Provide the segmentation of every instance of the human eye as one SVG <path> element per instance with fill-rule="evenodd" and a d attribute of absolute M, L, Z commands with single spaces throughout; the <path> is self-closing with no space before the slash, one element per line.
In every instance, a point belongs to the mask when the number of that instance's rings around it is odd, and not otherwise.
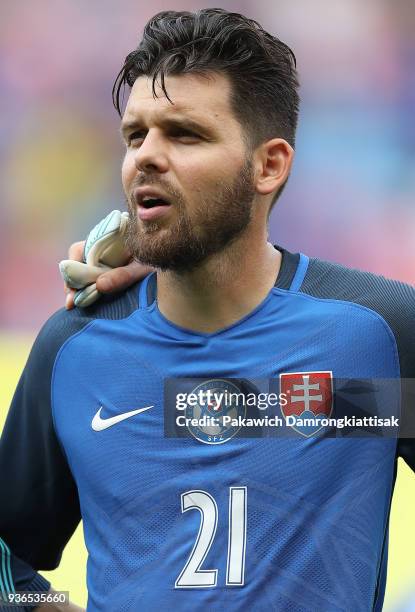
<path fill-rule="evenodd" d="M 177 138 L 181 140 L 188 141 L 196 141 L 201 139 L 201 136 L 195 132 L 192 131 L 192 130 L 180 127 L 176 127 L 178 128 L 173 128 L 170 130 L 170 134 L 173 138 Z"/>
<path fill-rule="evenodd" d="M 142 142 L 145 138 L 146 134 L 146 132 L 142 130 L 138 131 L 136 131 L 127 136 L 127 146 L 136 146 L 142 144 Z"/>

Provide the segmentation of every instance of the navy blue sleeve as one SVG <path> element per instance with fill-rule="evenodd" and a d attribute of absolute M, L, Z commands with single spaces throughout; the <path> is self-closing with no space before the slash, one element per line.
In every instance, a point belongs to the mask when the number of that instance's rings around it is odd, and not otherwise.
<path fill-rule="evenodd" d="M 3 557 L 10 550 L 11 575 L 3 577 L 4 585 L 12 590 L 28 590 L 32 582 L 38 580 L 35 569 L 55 569 L 59 563 L 62 551 L 80 520 L 79 504 L 76 487 L 54 432 L 50 400 L 50 385 L 53 366 L 57 352 L 65 339 L 65 315 L 60 311 L 53 316 L 42 329 L 35 342 L 15 392 L 0 441 L 0 470 L 2 489 L 2 502 L 0 506 L 0 536 L 3 541 Z M 39 590 L 48 590 L 49 584 L 45 581 Z"/>
<path fill-rule="evenodd" d="M 134 286 L 128 291 L 114 297 L 103 298 L 98 304 L 86 309 L 60 310 L 48 320 L 36 339 L 15 392 L 0 440 L 0 472 L 1 492 L 0 515 L 0 592 L 27 591 L 47 591 L 51 584 L 39 574 L 38 570 L 53 570 L 59 565 L 63 550 L 78 524 L 81 518 L 77 487 L 54 430 L 51 407 L 51 382 L 53 367 L 58 351 L 67 339 L 97 318 L 119 319 L 129 315 L 137 306 L 137 290 Z"/>

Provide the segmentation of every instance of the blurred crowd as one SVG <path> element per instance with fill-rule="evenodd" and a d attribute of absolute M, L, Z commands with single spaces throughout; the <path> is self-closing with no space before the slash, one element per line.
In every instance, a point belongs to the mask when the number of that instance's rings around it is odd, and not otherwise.
<path fill-rule="evenodd" d="M 111 103 L 111 87 L 125 57 L 138 43 L 144 24 L 152 14 L 165 9 L 190 10 L 218 4 L 214 2 L 186 1 L 168 3 L 158 0 L 148 3 L 126 0 L 120 3 L 107 0 L 39 0 L 32 4 L 19 0 L 4 0 L 0 5 L 0 89 L 1 111 L 0 168 L 2 298 L 0 302 L 0 330 L 34 330 L 64 301 L 57 265 L 73 240 L 82 238 L 91 226 L 111 209 L 126 207 L 119 177 L 123 148 L 118 132 L 119 119 Z M 272 216 L 270 231 L 272 241 L 291 249 L 412 282 L 415 274 L 415 125 L 412 118 L 415 104 L 415 4 L 407 0 L 302 0 L 278 1 L 258 0 L 254 3 L 242 1 L 224 1 L 219 6 L 249 15 L 291 46 L 296 53 L 301 83 L 302 108 L 296 148 L 296 162 L 287 187 Z"/>

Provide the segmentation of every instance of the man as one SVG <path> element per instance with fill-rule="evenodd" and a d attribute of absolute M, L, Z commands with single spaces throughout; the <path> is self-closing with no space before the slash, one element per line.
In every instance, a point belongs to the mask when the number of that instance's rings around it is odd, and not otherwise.
<path fill-rule="evenodd" d="M 0 467 L 6 496 L 0 507 L 0 532 L 10 571 L 3 570 L 4 584 L 23 590 L 45 590 L 49 585 L 35 570 L 56 568 L 63 549 L 82 516 L 88 553 L 88 610 L 201 610 L 381 610 L 386 578 L 388 519 L 398 454 L 415 470 L 415 447 L 412 440 L 354 431 L 333 438 L 329 427 L 282 427 L 282 436 L 265 431 L 261 439 L 225 424 L 224 396 L 233 389 L 257 397 L 265 380 L 281 401 L 271 414 L 332 416 L 335 390 L 336 411 L 357 406 L 361 411 L 382 410 L 383 397 L 365 381 L 392 381 L 400 392 L 388 395 L 388 409 L 412 412 L 405 380 L 414 376 L 414 290 L 407 285 L 292 253 L 266 242 L 269 212 L 288 179 L 292 162 L 298 107 L 297 79 L 292 51 L 253 21 L 217 8 L 194 13 L 162 12 L 147 23 L 141 45 L 129 55 L 113 89 L 117 109 L 122 84 L 132 87 L 121 125 L 126 148 L 121 177 L 129 209 L 127 244 L 134 258 L 157 269 L 124 292 L 107 296 L 86 309 L 61 310 L 48 321 L 35 343 L 11 406 L 0 448 Z M 221 415 L 217 426 L 194 426 L 191 419 L 181 431 L 172 398 L 178 391 L 189 399 L 184 415 Z M 243 410 L 233 404 L 229 410 L 240 416 Z M 86 253 L 97 236 L 87 242 Z"/>

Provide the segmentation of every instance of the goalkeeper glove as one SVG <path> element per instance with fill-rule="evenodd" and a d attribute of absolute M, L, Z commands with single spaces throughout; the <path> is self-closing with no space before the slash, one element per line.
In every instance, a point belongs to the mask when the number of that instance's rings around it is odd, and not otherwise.
<path fill-rule="evenodd" d="M 114 210 L 98 223 L 89 234 L 85 243 L 83 257 L 83 262 L 72 260 L 64 260 L 59 263 L 59 270 L 65 282 L 69 287 L 77 289 L 74 298 L 74 305 L 80 307 L 87 307 L 96 301 L 100 295 L 96 287 L 96 279 L 107 270 L 124 265 L 130 259 L 124 241 L 128 218 L 128 213 Z"/>

